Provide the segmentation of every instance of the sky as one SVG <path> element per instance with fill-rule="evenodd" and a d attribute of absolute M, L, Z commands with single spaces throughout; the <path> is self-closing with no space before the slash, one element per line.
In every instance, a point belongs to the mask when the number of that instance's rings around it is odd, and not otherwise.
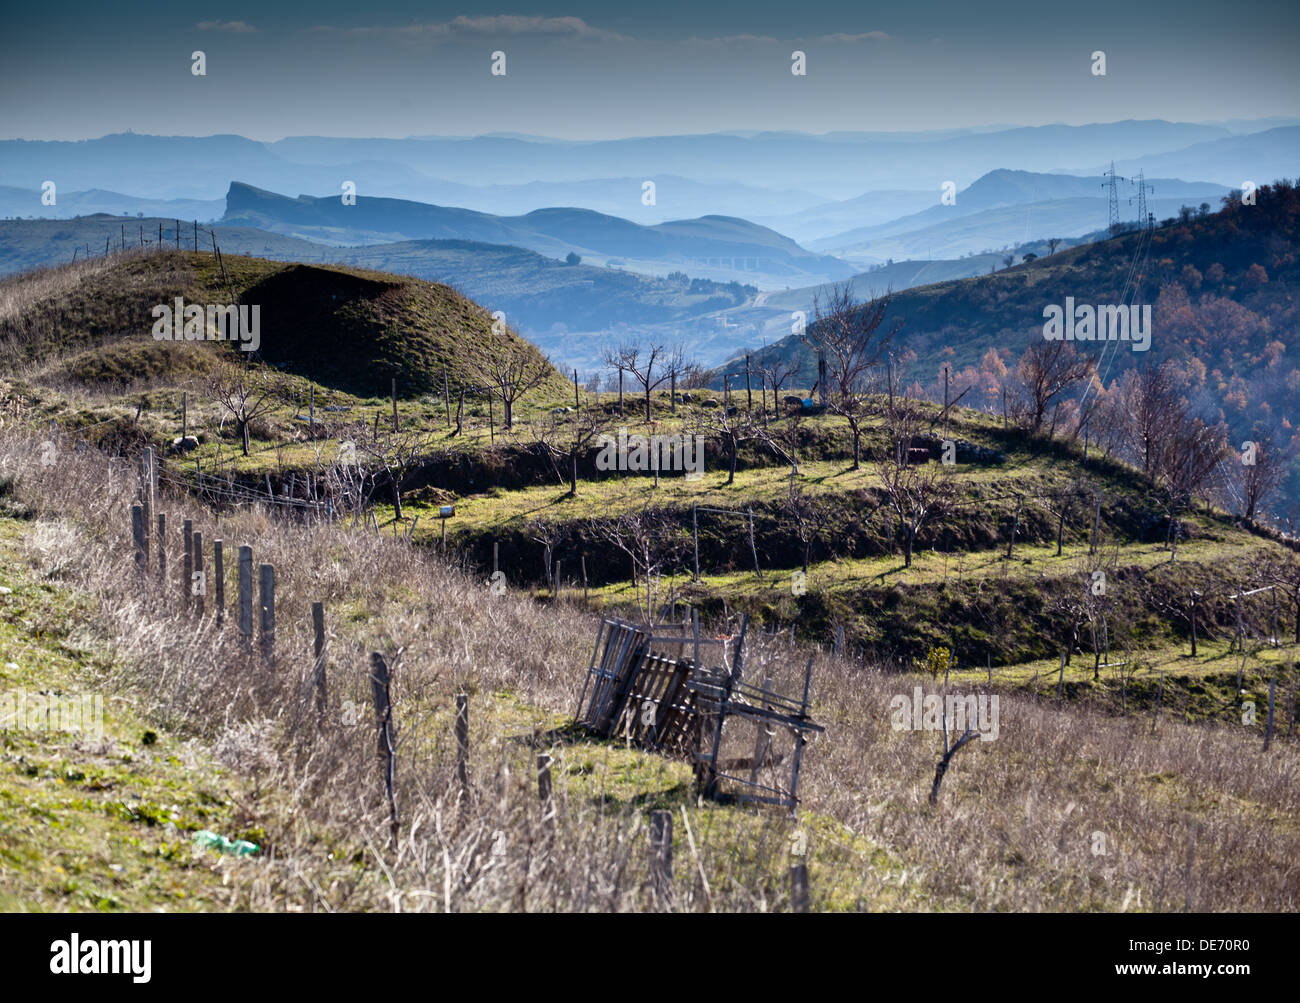
<path fill-rule="evenodd" d="M 1098 0 L 1065 6 L 1050 0 L 977 4 L 964 0 L 908 0 L 887 6 L 863 2 L 760 4 L 752 0 L 633 3 L 570 2 L 560 6 L 458 3 L 279 3 L 72 2 L 56 7 L 8 4 L 0 15 L 0 138 L 83 139 L 124 131 L 169 135 L 239 134 L 262 141 L 293 135 L 392 137 L 510 132 L 576 139 L 768 129 L 819 133 L 838 130 L 910 130 L 1149 119 L 1208 121 L 1300 114 L 1300 3 L 1269 0 L 1246 5 L 1200 0 L 1158 4 L 1129 0 Z M 806 75 L 791 73 L 794 51 L 805 53 Z M 193 52 L 205 53 L 206 75 L 192 74 Z M 505 75 L 492 75 L 493 52 L 505 53 Z M 1105 52 L 1106 75 L 1093 74 L 1096 51 Z"/>

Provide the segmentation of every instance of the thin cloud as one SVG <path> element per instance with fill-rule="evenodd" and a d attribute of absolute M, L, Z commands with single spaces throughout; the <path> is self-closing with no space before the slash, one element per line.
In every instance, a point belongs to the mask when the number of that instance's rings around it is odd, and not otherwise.
<path fill-rule="evenodd" d="M 571 16 L 553 17 L 514 15 L 462 16 L 443 22 L 427 22 L 401 26 L 367 26 L 347 28 L 322 24 L 308 30 L 315 32 L 325 32 L 372 37 L 391 37 L 440 42 L 469 37 L 531 36 L 586 41 L 631 41 L 627 36 L 590 25 L 580 18 Z"/>
<path fill-rule="evenodd" d="M 884 31 L 871 31 L 869 32 L 853 34 L 839 33 L 821 36 L 814 41 L 830 43 L 836 42 L 849 44 L 863 42 L 886 41 L 891 40 L 891 36 Z"/>
<path fill-rule="evenodd" d="M 203 31 L 223 31 L 243 34 L 256 32 L 256 28 L 244 21 L 220 21 L 214 20 L 198 22 L 197 29 Z"/>
<path fill-rule="evenodd" d="M 837 33 L 811 37 L 780 39 L 770 36 L 747 34 L 728 35 L 705 38 L 694 36 L 684 40 L 685 44 L 711 46 L 746 44 L 853 44 L 891 40 L 892 36 L 881 30 L 859 33 Z"/>

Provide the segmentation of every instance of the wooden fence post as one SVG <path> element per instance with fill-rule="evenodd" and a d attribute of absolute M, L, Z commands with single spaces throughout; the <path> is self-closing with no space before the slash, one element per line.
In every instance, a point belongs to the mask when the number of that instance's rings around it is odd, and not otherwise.
<path fill-rule="evenodd" d="M 1276 678 L 1275 676 L 1270 680 L 1269 695 L 1269 707 L 1263 749 L 1266 753 L 1270 747 L 1274 723 L 1275 694 Z"/>
<path fill-rule="evenodd" d="M 142 481 L 141 490 L 142 496 L 144 540 L 144 556 L 146 565 L 149 560 L 149 531 L 151 526 L 156 505 L 156 469 L 154 459 L 154 452 L 152 447 L 145 446 L 142 456 Z"/>
<path fill-rule="evenodd" d="M 392 708 L 389 669 L 381 653 L 372 651 L 370 677 L 378 727 L 378 751 L 384 765 L 385 788 L 390 809 L 390 826 L 394 849 L 398 845 L 399 823 L 394 791 L 395 757 L 395 731 Z"/>
<path fill-rule="evenodd" d="M 184 519 L 182 525 L 183 543 L 182 590 L 182 608 L 188 608 L 191 604 L 191 585 L 193 568 L 192 535 L 192 520 Z"/>
<path fill-rule="evenodd" d="M 324 656 L 325 644 L 325 633 L 323 603 L 318 601 L 312 603 L 312 616 L 314 632 L 314 668 L 317 712 L 319 717 L 323 720 L 327 703 L 327 690 L 326 665 Z"/>
<path fill-rule="evenodd" d="M 261 564 L 259 570 L 260 628 L 260 639 L 264 654 L 270 659 L 274 654 L 275 624 L 274 599 L 274 567 L 270 564 Z"/>
<path fill-rule="evenodd" d="M 195 606 L 197 614 L 202 617 L 205 611 L 205 605 L 206 583 L 204 571 L 203 552 L 203 538 L 201 532 L 195 531 L 192 535 L 192 549 L 193 565 L 191 577 L 191 596 Z"/>
<path fill-rule="evenodd" d="M 469 757 L 469 733 L 468 696 L 462 693 L 455 696 L 456 715 L 455 720 L 455 735 L 457 747 L 457 760 L 456 771 L 461 793 L 467 797 L 469 792 L 469 775 L 468 771 Z"/>
<path fill-rule="evenodd" d="M 800 913 L 808 913 L 810 909 L 810 894 L 806 864 L 802 862 L 791 866 L 790 871 L 791 897 L 791 907 L 793 912 Z"/>
<path fill-rule="evenodd" d="M 692 523 L 693 545 L 694 563 L 693 561 L 694 573 L 694 581 L 699 582 L 700 578 L 699 567 L 698 515 L 697 503 L 692 502 Z"/>
<path fill-rule="evenodd" d="M 165 582 L 167 570 L 166 531 L 166 514 L 160 512 L 157 516 L 158 562 L 158 574 L 160 582 Z"/>
<path fill-rule="evenodd" d="M 1009 539 L 1007 548 L 1006 557 L 1008 561 L 1012 558 L 1015 538 L 1017 534 L 1023 500 L 1022 495 L 1017 500 L 1017 506 Z"/>
<path fill-rule="evenodd" d="M 144 509 L 142 505 L 136 504 L 131 507 L 131 516 L 134 556 L 137 568 L 143 573 L 147 565 L 147 555 L 144 526 Z"/>
<path fill-rule="evenodd" d="M 252 566 L 253 558 L 251 546 L 240 546 L 238 552 L 238 583 L 239 629 L 245 646 L 251 646 L 253 630 L 252 617 Z"/>
<path fill-rule="evenodd" d="M 547 814 L 551 814 L 552 790 L 552 780 L 551 773 L 552 757 L 548 754 L 542 753 L 537 755 L 538 785 L 539 799 Z"/>
<path fill-rule="evenodd" d="M 656 900 L 662 904 L 667 902 L 672 882 L 673 846 L 672 833 L 672 812 L 668 810 L 654 810 L 650 816 L 648 846 L 648 859 L 652 887 Z"/>
<path fill-rule="evenodd" d="M 756 722 L 756 732 L 754 752 L 750 770 L 750 785 L 756 784 L 763 764 L 767 758 L 773 731 L 766 722 L 760 720 Z M 762 706 L 765 711 L 771 711 L 772 707 L 768 699 L 770 692 L 770 678 L 764 675 L 762 686 L 763 702 Z"/>
<path fill-rule="evenodd" d="M 223 543 L 222 539 L 215 539 L 214 544 L 214 564 L 213 573 L 215 581 L 215 591 L 216 621 L 219 626 L 224 623 L 224 561 Z"/>

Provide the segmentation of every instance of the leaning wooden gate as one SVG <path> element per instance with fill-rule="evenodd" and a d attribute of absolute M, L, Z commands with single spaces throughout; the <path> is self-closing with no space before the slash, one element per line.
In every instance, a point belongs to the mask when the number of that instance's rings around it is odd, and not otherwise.
<path fill-rule="evenodd" d="M 749 617 L 743 616 L 738 637 L 700 638 L 698 615 L 693 614 L 691 623 L 657 625 L 653 628 L 609 617 L 601 620 L 575 716 L 577 721 L 603 737 L 616 737 L 647 749 L 691 758 L 701 793 L 716 799 L 796 807 L 803 747 L 809 734 L 824 731 L 808 717 L 812 661 L 807 662 L 802 697 L 797 700 L 772 691 L 765 680 L 762 688 L 743 681 L 744 645 Z M 756 732 L 752 757 L 722 757 L 724 744 L 736 742 L 736 732 L 749 726 Z M 773 751 L 773 739 L 782 731 L 788 732 L 794 743 L 789 755 Z M 707 667 L 700 651 L 721 647 L 716 666 Z M 776 767 L 789 763 L 789 776 L 778 775 Z M 731 665 L 727 664 L 727 650 L 736 641 Z M 748 769 L 747 777 L 733 771 Z"/>

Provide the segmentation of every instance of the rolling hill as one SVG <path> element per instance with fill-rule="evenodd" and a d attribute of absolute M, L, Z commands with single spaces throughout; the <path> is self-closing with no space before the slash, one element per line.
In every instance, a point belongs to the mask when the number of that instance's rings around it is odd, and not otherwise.
<path fill-rule="evenodd" d="M 428 239 L 459 240 L 520 246 L 559 259 L 572 253 L 602 264 L 617 264 L 631 270 L 661 274 L 684 268 L 701 277 L 752 275 L 754 280 L 785 284 L 802 279 L 846 277 L 853 269 L 831 256 L 814 254 L 770 229 L 734 217 L 711 216 L 645 226 L 621 218 L 578 208 L 549 208 L 514 217 L 502 217 L 470 210 L 401 200 L 358 196 L 355 205 L 345 205 L 339 196 L 290 198 L 232 181 L 222 223 L 255 227 L 306 239 L 355 244 Z"/>
<path fill-rule="evenodd" d="M 490 309 L 505 311 L 510 324 L 559 361 L 586 369 L 598 367 L 604 346 L 611 337 L 675 340 L 689 333 L 694 348 L 713 362 L 721 361 L 736 344 L 713 317 L 752 301 L 757 290 L 751 286 L 688 277 L 681 273 L 658 277 L 582 263 L 574 266 L 520 247 L 455 240 L 419 240 L 341 248 L 253 228 L 219 225 L 199 228 L 199 249 L 209 248 L 213 232 L 225 255 L 248 255 L 276 260 L 341 265 L 396 273 L 448 284 Z M 63 264 L 122 245 L 154 247 L 161 227 L 164 246 L 175 247 L 176 220 L 95 215 L 71 220 L 0 220 L 0 275 Z M 193 225 L 181 222 L 181 246 L 193 248 Z"/>
<path fill-rule="evenodd" d="M 1294 363 L 1294 335 L 1300 324 L 1300 308 L 1293 291 L 1300 280 L 1300 200 L 1294 187 L 1286 181 L 1262 188 L 1256 205 L 1229 204 L 1218 212 L 1177 224 L 1075 247 L 991 274 L 916 287 L 895 293 L 888 320 L 903 324 L 894 351 L 906 368 L 906 381 L 918 393 L 942 397 L 942 366 L 951 366 L 954 394 L 972 386 L 968 404 L 990 410 L 1000 408 L 1001 387 L 1014 382 L 1015 363 L 1029 346 L 1042 340 L 1044 307 L 1072 297 L 1079 304 L 1145 303 L 1153 308 L 1152 348 L 1145 354 L 1098 345 L 1099 372 L 1108 387 L 1134 366 L 1173 361 L 1188 372 L 1193 394 L 1209 418 L 1224 418 L 1238 441 L 1264 428 L 1285 442 L 1293 436 L 1300 371 Z M 817 372 L 808 340 L 791 334 L 765 349 L 769 356 L 801 364 L 804 374 Z M 743 373 L 743 359 L 737 359 L 718 372 Z"/>
<path fill-rule="evenodd" d="M 936 190 L 929 205 L 920 211 L 871 226 L 859 227 L 814 241 L 813 246 L 865 264 L 912 257 L 952 258 L 1051 237 L 1074 237 L 1105 228 L 1108 218 L 1105 178 L 1047 174 L 1003 169 L 991 172 L 956 194 L 954 205 L 941 205 Z M 1229 189 L 1217 184 L 1185 182 L 1171 177 L 1146 180 L 1155 196 L 1149 196 L 1149 209 L 1159 220 L 1176 214 L 1183 204 L 1217 203 Z M 1136 219 L 1137 208 L 1130 204 L 1131 185 L 1122 182 L 1121 217 Z"/>
<path fill-rule="evenodd" d="M 55 218 L 66 219 L 99 213 L 129 216 L 167 217 L 205 221 L 219 217 L 224 210 L 224 202 L 220 200 L 143 198 L 100 189 L 77 191 L 55 190 L 56 203 L 52 206 L 42 205 L 42 190 L 38 187 L 29 189 L 0 185 L 0 217 Z"/>
<path fill-rule="evenodd" d="M 385 396 L 396 378 L 400 397 L 416 396 L 443 387 L 444 369 L 454 385 L 477 385 L 482 376 L 474 354 L 489 344 L 493 319 L 485 309 L 446 286 L 407 277 L 344 267 L 281 263 L 227 255 L 222 270 L 211 254 L 166 250 L 149 252 L 131 251 L 74 265 L 12 277 L 0 282 L 0 344 L 7 369 L 66 359 L 61 371 L 87 383 L 129 381 L 186 360 L 177 341 L 158 341 L 151 335 L 154 307 L 181 297 L 185 304 L 241 304 L 260 307 L 260 358 L 285 370 L 360 396 Z M 129 352 L 130 370 L 123 372 L 119 362 Z"/>

